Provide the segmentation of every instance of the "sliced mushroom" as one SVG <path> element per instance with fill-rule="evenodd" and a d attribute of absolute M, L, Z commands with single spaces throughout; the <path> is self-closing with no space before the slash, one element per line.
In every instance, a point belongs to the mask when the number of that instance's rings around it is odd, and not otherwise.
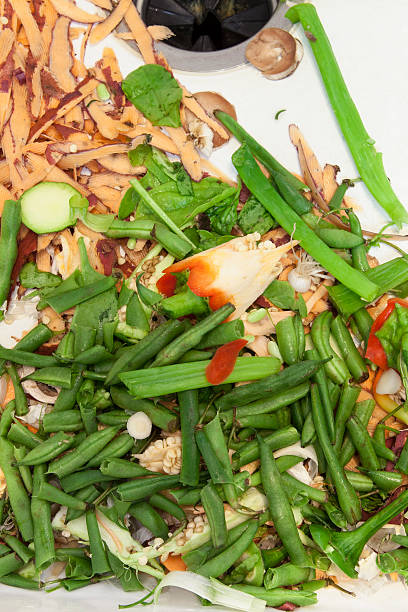
<path fill-rule="evenodd" d="M 201 150 L 208 157 L 211 153 L 213 148 L 217 148 L 226 143 L 229 139 L 224 138 L 214 131 L 206 124 L 195 116 L 188 108 L 185 108 L 185 123 L 184 127 L 194 140 L 196 147 Z M 215 92 L 204 91 L 195 93 L 194 97 L 201 106 L 206 112 L 209 117 L 221 124 L 214 115 L 215 110 L 223 111 L 236 119 L 237 117 L 234 106 L 227 101 L 223 96 Z"/>
<path fill-rule="evenodd" d="M 55 404 L 57 397 L 58 397 L 59 389 L 42 384 L 32 380 L 27 380 L 22 382 L 22 385 L 25 392 L 26 393 L 39 402 L 46 404 Z"/>
<path fill-rule="evenodd" d="M 300 41 L 295 38 L 285 30 L 278 28 L 265 28 L 258 33 L 248 44 L 246 50 L 246 57 L 250 63 L 260 70 L 264 76 L 273 80 L 277 80 L 285 78 L 294 72 L 303 57 L 303 47 Z"/>

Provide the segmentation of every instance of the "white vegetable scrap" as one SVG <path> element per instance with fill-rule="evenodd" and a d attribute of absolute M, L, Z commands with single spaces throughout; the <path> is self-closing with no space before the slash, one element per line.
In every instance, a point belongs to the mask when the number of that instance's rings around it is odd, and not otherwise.
<path fill-rule="evenodd" d="M 22 337 L 26 333 L 38 324 L 38 312 L 36 308 L 40 297 L 35 297 L 31 299 L 23 300 L 17 300 L 13 295 L 8 309 L 4 316 L 4 320 L 0 322 L 0 333 L 2 346 L 6 348 L 13 348 Z"/>
<path fill-rule="evenodd" d="M 327 279 L 332 278 L 321 265 L 302 249 L 300 257 L 294 252 L 297 262 L 296 267 L 289 272 L 288 279 L 289 284 L 299 293 L 306 293 L 311 287 L 312 283 L 319 284 L 322 279 Z"/>
<path fill-rule="evenodd" d="M 181 432 L 179 431 L 163 439 L 160 439 L 153 442 L 149 445 L 143 453 L 134 455 L 139 461 L 140 465 L 151 471 L 174 475 L 180 473 L 182 452 Z"/>
<path fill-rule="evenodd" d="M 137 440 L 142 440 L 148 438 L 151 433 L 152 429 L 152 422 L 148 416 L 143 412 L 140 411 L 135 413 L 128 419 L 127 424 L 127 430 L 130 436 Z"/>
<path fill-rule="evenodd" d="M 6 480 L 3 472 L 0 467 L 0 497 L 2 496 L 6 489 Z"/>

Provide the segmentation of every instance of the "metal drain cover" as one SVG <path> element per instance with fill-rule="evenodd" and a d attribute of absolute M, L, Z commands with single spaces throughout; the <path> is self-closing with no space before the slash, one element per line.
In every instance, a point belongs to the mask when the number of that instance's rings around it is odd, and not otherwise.
<path fill-rule="evenodd" d="M 277 0 L 134 0 L 144 22 L 148 25 L 165 25 L 173 31 L 175 36 L 164 43 L 158 43 L 158 47 L 164 54 L 173 68 L 193 72 L 210 72 L 228 69 L 246 64 L 245 49 L 248 42 L 262 27 L 277 27 L 288 29 L 293 25 L 284 17 L 287 8 Z"/>

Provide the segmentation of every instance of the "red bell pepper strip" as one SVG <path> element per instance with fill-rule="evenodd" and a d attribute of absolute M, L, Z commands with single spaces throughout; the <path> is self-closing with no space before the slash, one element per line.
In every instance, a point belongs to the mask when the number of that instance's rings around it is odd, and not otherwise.
<path fill-rule="evenodd" d="M 247 340 L 243 339 L 237 339 L 226 344 L 218 348 L 206 369 L 205 373 L 208 381 L 213 385 L 219 385 L 232 373 L 239 353 L 243 347 L 247 344 Z"/>
<path fill-rule="evenodd" d="M 169 273 L 166 273 L 157 280 L 156 286 L 159 292 L 167 297 L 173 296 L 176 288 L 177 280 L 175 276 Z"/>
<path fill-rule="evenodd" d="M 367 358 L 383 370 L 388 368 L 387 356 L 380 341 L 375 334 L 383 325 L 389 317 L 393 311 L 396 303 L 408 308 L 408 301 L 397 298 L 388 299 L 387 305 L 373 323 L 368 340 L 365 356 Z"/>

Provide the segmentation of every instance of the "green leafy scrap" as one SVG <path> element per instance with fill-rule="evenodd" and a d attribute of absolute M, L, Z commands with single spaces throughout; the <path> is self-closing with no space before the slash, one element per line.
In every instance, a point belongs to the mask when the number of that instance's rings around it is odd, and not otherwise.
<path fill-rule="evenodd" d="M 259 232 L 261 235 L 264 234 L 277 225 L 277 224 L 273 218 L 252 194 L 245 203 L 238 216 L 238 224 L 242 231 L 246 234 L 254 232 Z"/>
<path fill-rule="evenodd" d="M 273 280 L 264 292 L 264 297 L 270 301 L 275 306 L 287 310 L 291 310 L 299 313 L 299 314 L 303 319 L 307 314 L 307 310 L 305 302 L 301 294 L 297 298 L 295 291 L 288 281 Z"/>

